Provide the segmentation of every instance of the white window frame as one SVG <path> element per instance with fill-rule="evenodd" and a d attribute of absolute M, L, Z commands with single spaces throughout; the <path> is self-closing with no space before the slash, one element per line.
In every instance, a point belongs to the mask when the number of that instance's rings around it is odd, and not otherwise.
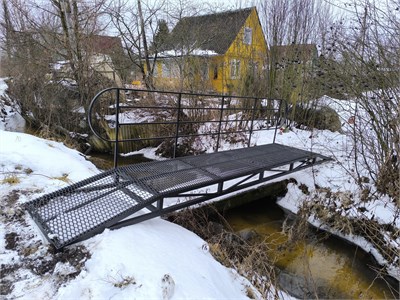
<path fill-rule="evenodd" d="M 230 62 L 230 74 L 231 79 L 235 79 L 239 78 L 240 70 L 240 60 L 238 59 L 232 59 Z"/>
<path fill-rule="evenodd" d="M 204 80 L 208 80 L 209 78 L 209 64 L 206 62 L 202 62 L 201 67 L 200 65 L 200 70 L 201 78 Z"/>
<path fill-rule="evenodd" d="M 161 75 L 162 73 L 161 77 L 165 78 L 169 78 L 170 77 L 170 73 L 169 62 L 165 61 L 162 61 L 161 68 Z"/>
<path fill-rule="evenodd" d="M 179 70 L 177 65 L 175 61 L 171 60 L 163 60 L 161 66 L 161 77 L 166 78 L 177 78 L 179 74 Z"/>
<path fill-rule="evenodd" d="M 251 45 L 252 43 L 252 28 L 248 27 L 246 27 L 244 28 L 243 43 L 247 45 Z"/>
<path fill-rule="evenodd" d="M 249 65 L 251 72 L 251 74 L 255 76 L 256 75 L 258 74 L 259 68 L 259 63 L 257 62 L 251 61 L 250 60 Z"/>

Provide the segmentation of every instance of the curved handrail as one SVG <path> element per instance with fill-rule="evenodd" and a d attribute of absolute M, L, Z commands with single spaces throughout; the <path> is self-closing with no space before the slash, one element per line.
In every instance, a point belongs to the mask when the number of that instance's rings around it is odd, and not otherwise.
<path fill-rule="evenodd" d="M 102 140 L 109 142 L 116 142 L 116 140 L 113 140 L 102 137 L 95 129 L 93 126 L 92 119 L 92 110 L 94 105 L 98 100 L 101 95 L 111 90 L 117 90 L 117 92 L 119 88 L 113 87 L 112 88 L 108 88 L 104 89 L 97 93 L 93 99 L 91 101 L 88 108 L 88 123 L 89 127 L 95 136 Z"/>

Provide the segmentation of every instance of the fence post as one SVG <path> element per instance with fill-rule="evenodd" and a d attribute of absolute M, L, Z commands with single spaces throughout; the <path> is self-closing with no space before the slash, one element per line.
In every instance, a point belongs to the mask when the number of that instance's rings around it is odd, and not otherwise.
<path fill-rule="evenodd" d="M 117 168 L 118 163 L 119 149 L 119 120 L 120 100 L 120 96 L 119 89 L 116 89 L 116 117 L 115 130 L 116 138 L 115 136 L 114 155 L 114 168 Z"/>
<path fill-rule="evenodd" d="M 177 112 L 176 127 L 175 140 L 174 147 L 173 158 L 177 157 L 176 156 L 176 153 L 178 141 L 179 133 L 180 118 L 181 104 L 181 99 L 182 93 L 179 93 L 178 96 L 178 103 Z"/>
<path fill-rule="evenodd" d="M 215 152 L 218 152 L 220 140 L 220 135 L 222 123 L 223 113 L 224 106 L 225 96 L 222 96 L 221 104 L 220 109 L 220 113 L 218 129 L 217 138 L 217 143 Z"/>

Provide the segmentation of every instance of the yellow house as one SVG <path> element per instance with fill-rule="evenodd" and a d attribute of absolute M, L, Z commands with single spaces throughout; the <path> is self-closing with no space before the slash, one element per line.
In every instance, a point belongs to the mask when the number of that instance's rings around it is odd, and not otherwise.
<path fill-rule="evenodd" d="M 221 93 L 239 93 L 246 82 L 245 78 L 258 78 L 263 75 L 266 66 L 268 49 L 256 8 L 249 8 L 212 14 L 182 18 L 167 37 L 162 50 L 157 55 L 154 71 L 154 81 L 156 88 L 177 88 L 181 90 L 202 91 L 211 91 Z"/>

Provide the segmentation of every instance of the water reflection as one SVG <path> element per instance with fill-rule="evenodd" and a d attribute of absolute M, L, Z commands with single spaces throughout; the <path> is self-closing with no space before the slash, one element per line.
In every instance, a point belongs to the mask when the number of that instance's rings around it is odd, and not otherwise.
<path fill-rule="evenodd" d="M 282 228 L 285 218 L 284 212 L 274 203 L 261 200 L 226 212 L 225 217 L 235 231 L 246 229 L 253 229 L 259 234 L 260 238 L 267 241 L 270 246 L 269 256 L 274 262 L 277 269 L 279 285 L 297 298 L 325 298 L 336 299 L 340 298 L 355 299 L 394 299 L 393 291 L 383 279 L 378 278 L 375 272 L 369 267 L 374 264 L 369 255 L 345 241 L 331 236 L 328 238 L 326 233 L 314 230 L 308 233 L 304 239 L 300 239 L 294 244 L 289 246 L 284 243 L 289 239 L 287 235 L 282 232 Z"/>

